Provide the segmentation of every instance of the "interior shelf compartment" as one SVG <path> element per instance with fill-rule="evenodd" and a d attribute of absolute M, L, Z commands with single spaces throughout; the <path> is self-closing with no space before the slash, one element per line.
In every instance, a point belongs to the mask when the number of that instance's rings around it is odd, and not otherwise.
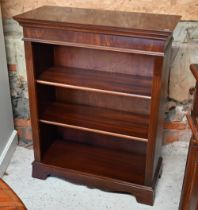
<path fill-rule="evenodd" d="M 120 137 L 128 139 L 133 139 L 143 141 L 148 141 L 147 137 L 148 133 L 148 116 L 127 112 L 108 109 L 78 104 L 69 104 L 57 102 L 51 102 L 53 103 L 48 103 L 41 113 L 40 117 L 40 121 L 44 123 L 61 126 L 63 127 L 67 127 L 99 133 Z"/>
<path fill-rule="evenodd" d="M 60 140 L 55 139 L 46 151 L 43 156 L 42 162 L 45 164 L 50 165 L 61 168 L 74 170 L 78 172 L 92 175 L 96 175 L 130 182 L 138 184 L 144 184 L 145 162 L 145 155 L 136 154 L 117 150 L 113 150 L 102 147 L 96 147 L 89 145 Z"/>
<path fill-rule="evenodd" d="M 119 179 L 125 181 L 134 182 L 140 184 L 144 184 L 147 142 L 139 141 L 127 141 L 122 138 L 99 133 L 95 133 L 83 130 L 78 130 L 71 128 L 48 124 L 40 122 L 40 137 L 41 157 L 42 163 L 67 170 L 74 170 L 78 172 L 86 173 L 89 175 L 94 175 L 112 178 L 113 179 Z"/>
<path fill-rule="evenodd" d="M 151 78 L 145 77 L 146 76 L 130 75 L 126 74 L 109 72 L 88 70 L 77 68 L 65 67 L 61 67 L 55 66 L 50 68 L 43 71 L 39 76 L 37 80 L 38 83 L 70 88 L 86 90 L 93 91 L 104 92 L 114 94 L 130 96 L 143 97 L 151 98 L 150 93 L 151 95 L 151 85 L 152 81 Z"/>
<path fill-rule="evenodd" d="M 36 80 L 39 83 L 62 87 L 93 91 L 103 92 L 113 94 L 128 96 L 141 97 L 151 99 L 152 82 L 153 72 L 148 69 L 153 69 L 154 63 L 152 56 L 107 51 L 67 46 L 60 46 L 51 44 L 33 43 L 34 60 L 34 64 Z"/>

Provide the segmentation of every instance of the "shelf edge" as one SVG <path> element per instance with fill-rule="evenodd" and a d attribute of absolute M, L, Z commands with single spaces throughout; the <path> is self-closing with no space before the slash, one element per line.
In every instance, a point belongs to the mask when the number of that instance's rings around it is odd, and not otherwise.
<path fill-rule="evenodd" d="M 119 134 L 111 132 L 105 131 L 94 129 L 78 126 L 72 125 L 71 125 L 63 123 L 56 122 L 45 120 L 40 119 L 39 121 L 42 123 L 53 125 L 56 125 L 57 126 L 71 128 L 81 130 L 97 133 L 107 135 L 123 138 L 131 140 L 135 140 L 144 142 L 148 142 L 148 139 L 132 136 L 121 134 Z"/>
<path fill-rule="evenodd" d="M 94 92 L 106 93 L 108 94 L 124 96 L 130 97 L 141 98 L 151 100 L 151 96 L 150 96 L 135 94 L 126 93 L 114 91 L 105 90 L 92 88 L 79 86 L 72 85 L 59 83 L 54 82 L 50 82 L 42 80 L 37 79 L 36 82 L 39 84 L 41 84 L 53 86 L 67 88 L 81 90 L 89 91 Z"/>
<path fill-rule="evenodd" d="M 31 38 L 24 38 L 21 40 L 29 42 L 35 42 L 39 43 L 50 44 L 66 46 L 77 47 L 90 49 L 101 50 L 117 52 L 125 53 L 138 54 L 154 56 L 158 56 L 162 57 L 164 56 L 164 52 L 147 51 L 141 50 L 132 49 L 120 48 L 110 47 L 102 46 L 92 45 L 80 43 L 67 42 L 59 41 L 50 40 L 46 40 Z"/>

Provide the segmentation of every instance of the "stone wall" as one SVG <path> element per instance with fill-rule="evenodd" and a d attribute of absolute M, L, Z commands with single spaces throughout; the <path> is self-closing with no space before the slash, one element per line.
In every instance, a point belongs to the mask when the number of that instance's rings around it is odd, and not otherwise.
<path fill-rule="evenodd" d="M 174 40 L 172 49 L 171 70 L 169 86 L 169 96 L 166 113 L 165 132 L 165 142 L 170 142 L 182 139 L 187 139 L 188 131 L 185 115 L 191 108 L 193 90 L 195 83 L 195 81 L 189 70 L 189 63 L 198 63 L 198 21 L 184 21 L 179 23 L 174 33 Z M 23 43 L 22 38 L 22 29 L 11 17 L 11 16 L 41 5 L 45 2 L 52 4 L 56 1 L 36 1 L 30 5 L 28 1 L 15 1 L 16 0 L 7 0 L 2 2 L 4 17 L 4 29 L 7 54 L 8 66 L 10 78 L 12 102 L 13 104 L 16 128 L 18 129 L 19 136 L 22 144 L 31 144 L 31 127 L 29 117 L 29 111 L 26 74 Z M 116 1 L 113 5 L 111 0 L 106 0 L 104 4 L 96 5 L 96 1 L 84 1 L 67 1 L 67 5 L 63 0 L 61 5 L 75 6 L 75 2 L 80 2 L 78 6 L 100 8 L 110 9 L 131 10 L 158 12 L 164 13 L 167 11 L 162 3 L 151 4 L 156 0 L 140 0 L 140 4 L 134 3 L 134 1 Z M 186 8 L 185 12 L 182 10 L 183 17 L 195 19 L 198 14 L 193 13 L 194 9 L 188 11 L 193 5 L 196 9 L 195 1 L 176 1 L 166 1 L 169 6 L 174 9 L 177 4 L 177 10 L 170 9 L 169 13 L 180 13 L 182 8 Z M 60 0 L 55 2 L 61 2 Z"/>

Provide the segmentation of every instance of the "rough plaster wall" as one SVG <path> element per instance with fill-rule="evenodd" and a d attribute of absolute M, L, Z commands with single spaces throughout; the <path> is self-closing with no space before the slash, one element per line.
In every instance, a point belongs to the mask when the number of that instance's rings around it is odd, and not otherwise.
<path fill-rule="evenodd" d="M 189 69 L 189 65 L 192 63 L 198 63 L 198 21 L 194 22 L 180 22 L 177 27 L 174 33 L 174 40 L 172 48 L 171 74 L 170 77 L 170 91 L 169 96 L 170 98 L 180 102 L 184 102 L 190 100 L 189 89 L 195 86 L 195 81 L 193 76 Z"/>
<path fill-rule="evenodd" d="M 39 0 L 1 0 L 2 4 L 4 18 L 12 17 L 12 16 L 37 7 L 44 5 L 51 5 L 70 6 L 90 8 L 97 8 L 115 10 L 132 11 L 141 12 L 158 13 L 177 14 L 182 15 L 182 19 L 187 20 L 198 20 L 198 1 L 196 0 L 137 0 L 139 1 L 131 0 L 99 0 L 101 1 L 95 0 Z"/>
<path fill-rule="evenodd" d="M 12 19 L 4 19 L 4 32 L 6 45 L 7 59 L 8 64 L 14 65 L 12 64 L 15 64 L 16 65 L 17 73 L 25 79 L 26 79 L 26 68 L 24 54 L 25 56 L 24 47 L 24 43 L 22 39 L 23 37 L 23 32 L 22 27 L 20 27 L 18 23 Z"/>

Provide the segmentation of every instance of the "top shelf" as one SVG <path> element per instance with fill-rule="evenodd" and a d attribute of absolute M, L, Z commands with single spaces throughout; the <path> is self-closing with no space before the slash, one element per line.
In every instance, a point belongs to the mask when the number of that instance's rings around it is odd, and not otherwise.
<path fill-rule="evenodd" d="M 134 97 L 150 99 L 151 97 L 151 90 L 152 82 L 151 78 L 142 76 L 136 76 L 127 74 L 107 72 L 101 71 L 96 71 L 76 68 L 64 67 L 51 67 L 40 74 L 37 80 L 37 83 L 55 86 L 69 88 L 98 92 Z"/>

